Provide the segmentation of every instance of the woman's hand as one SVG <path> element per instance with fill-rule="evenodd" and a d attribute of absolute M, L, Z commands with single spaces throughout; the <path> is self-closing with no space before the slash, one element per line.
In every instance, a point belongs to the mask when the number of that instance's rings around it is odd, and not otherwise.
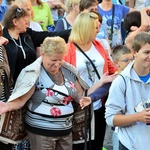
<path fill-rule="evenodd" d="M 47 2 L 50 6 L 51 8 L 60 7 L 61 7 L 62 3 L 58 0 L 48 0 Z"/>
<path fill-rule="evenodd" d="M 113 81 L 117 76 L 119 74 L 108 75 L 108 72 L 104 73 L 101 77 L 102 78 L 91 87 L 88 89 L 88 95 L 92 93 L 100 87 L 107 83 L 109 83 Z"/>
<path fill-rule="evenodd" d="M 79 103 L 81 107 L 81 109 L 85 109 L 83 108 L 91 104 L 92 101 L 90 97 L 83 97 L 80 101 L 79 99 Z"/>
<path fill-rule="evenodd" d="M 101 77 L 100 82 L 102 82 L 102 85 L 106 83 L 112 82 L 117 76 L 119 74 L 116 74 L 108 75 L 108 72 L 104 73 Z"/>
<path fill-rule="evenodd" d="M 4 113 L 9 111 L 9 109 L 7 103 L 0 101 L 0 115 Z"/>
<path fill-rule="evenodd" d="M 0 36 L 0 45 L 4 45 L 3 44 L 5 45 L 9 42 L 8 39 L 7 39 L 2 36 Z"/>

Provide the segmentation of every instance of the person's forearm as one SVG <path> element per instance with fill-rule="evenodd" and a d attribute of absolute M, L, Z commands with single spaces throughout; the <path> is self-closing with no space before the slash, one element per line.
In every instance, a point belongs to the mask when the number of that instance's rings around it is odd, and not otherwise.
<path fill-rule="evenodd" d="M 150 19 L 146 12 L 146 9 L 142 9 L 141 12 L 141 26 L 143 29 L 141 30 L 146 31 L 148 30 L 150 26 L 149 27 L 150 23 Z"/>
<path fill-rule="evenodd" d="M 93 102 L 102 98 L 108 94 L 111 83 L 107 83 L 103 85 L 95 91 L 88 96 L 91 97 L 91 98 Z"/>
<path fill-rule="evenodd" d="M 24 102 L 20 100 L 20 98 L 17 99 L 13 101 L 5 103 L 7 104 L 8 111 L 16 110 L 22 107 L 25 103 L 22 103 Z"/>
<path fill-rule="evenodd" d="M 8 108 L 8 111 L 16 110 L 20 108 L 25 105 L 25 104 L 29 99 L 32 95 L 34 93 L 35 87 L 32 87 L 27 93 L 22 96 L 17 98 L 12 101 L 9 101 L 6 103 Z"/>
<path fill-rule="evenodd" d="M 92 93 L 96 90 L 103 85 L 103 84 L 102 80 L 99 80 L 98 82 L 93 85 L 93 86 L 88 89 L 88 95 Z"/>
<path fill-rule="evenodd" d="M 113 122 L 114 126 L 127 126 L 134 123 L 138 121 L 138 113 L 134 114 L 126 115 L 119 114 L 115 115 Z"/>
<path fill-rule="evenodd" d="M 68 12 L 68 10 L 66 6 L 62 3 L 58 6 L 61 8 L 66 12 Z"/>

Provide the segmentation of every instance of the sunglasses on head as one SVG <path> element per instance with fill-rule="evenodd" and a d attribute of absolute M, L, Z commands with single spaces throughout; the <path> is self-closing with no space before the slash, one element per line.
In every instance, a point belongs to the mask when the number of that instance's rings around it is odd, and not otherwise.
<path fill-rule="evenodd" d="M 16 18 L 20 17 L 20 13 L 22 12 L 22 8 L 17 8 L 16 12 L 15 17 Z"/>

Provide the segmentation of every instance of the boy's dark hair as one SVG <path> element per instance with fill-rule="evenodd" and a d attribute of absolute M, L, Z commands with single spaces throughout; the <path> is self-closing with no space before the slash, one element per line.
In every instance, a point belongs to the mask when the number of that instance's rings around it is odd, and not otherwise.
<path fill-rule="evenodd" d="M 81 13 L 84 9 L 87 9 L 92 6 L 94 5 L 92 4 L 97 4 L 98 6 L 98 1 L 96 0 L 81 0 L 80 2 L 79 9 Z"/>
<path fill-rule="evenodd" d="M 115 47 L 114 47 L 112 51 L 112 59 L 115 60 L 119 60 L 119 59 L 122 55 L 131 53 L 131 51 L 127 46 L 123 45 L 119 45 Z"/>
<path fill-rule="evenodd" d="M 141 15 L 140 11 L 133 11 L 129 13 L 125 16 L 123 24 L 124 27 L 129 33 L 131 26 L 135 26 L 140 27 L 141 25 Z"/>

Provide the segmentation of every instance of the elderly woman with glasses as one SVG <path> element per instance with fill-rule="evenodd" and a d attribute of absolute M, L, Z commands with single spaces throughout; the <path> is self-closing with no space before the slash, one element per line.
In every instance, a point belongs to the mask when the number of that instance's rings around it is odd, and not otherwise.
<path fill-rule="evenodd" d="M 59 20 L 58 21 L 56 25 L 55 30 L 56 31 L 71 29 L 74 22 L 74 21 L 78 15 L 79 13 L 79 6 L 80 0 L 67 0 L 66 1 L 65 0 L 66 6 L 68 10 L 66 17 Z"/>
<path fill-rule="evenodd" d="M 26 123 L 26 127 L 28 131 L 28 137 L 30 141 L 32 150 L 48 150 L 46 149 L 55 150 L 72 150 L 72 134 L 71 130 L 72 126 L 72 122 L 74 111 L 72 101 L 76 101 L 78 103 L 81 98 L 84 94 L 86 89 L 89 94 L 94 90 L 103 82 L 99 82 L 95 87 L 89 88 L 87 84 L 82 80 L 78 74 L 77 70 L 71 65 L 62 60 L 67 50 L 65 42 L 62 38 L 58 37 L 46 37 L 41 47 L 42 55 L 34 62 L 30 65 L 24 68 L 21 72 L 16 82 L 14 90 L 7 103 L 0 102 L 0 114 L 10 111 L 15 110 L 21 108 L 28 100 L 27 106 L 27 110 L 25 119 Z M 82 109 L 91 103 L 91 101 L 82 101 Z"/>
<path fill-rule="evenodd" d="M 32 29 L 28 28 L 29 20 L 30 19 L 27 12 L 23 9 L 19 8 L 20 7 L 13 5 L 15 6 L 11 6 L 7 12 L 6 12 L 3 20 L 3 24 L 4 28 L 3 29 L 3 36 L 9 40 L 9 42 L 5 47 L 8 57 L 8 59 L 10 67 L 11 75 L 13 76 L 14 82 L 15 82 L 19 74 L 22 69 L 36 60 L 36 47 L 39 47 L 40 45 L 46 37 L 59 36 L 63 37 L 67 42 L 70 31 L 69 30 L 60 32 L 53 32 L 53 33 L 46 31 L 41 32 L 33 31 Z"/>
<path fill-rule="evenodd" d="M 108 56 L 106 51 L 100 43 L 96 40 L 95 41 L 96 36 L 99 31 L 100 25 L 98 15 L 92 12 L 86 13 L 87 12 L 83 12 L 78 15 L 78 16 L 75 21 L 69 38 L 68 49 L 68 53 L 64 58 L 64 60 L 75 66 L 79 72 L 80 75 L 90 87 L 94 84 L 101 78 L 103 74 L 108 73 L 108 75 L 114 74 L 116 70 L 116 67 L 114 67 Z M 97 100 L 99 101 L 94 102 L 95 126 L 95 138 L 92 142 L 92 148 L 93 150 L 102 149 L 105 132 L 106 124 L 104 116 L 105 108 L 101 100 Z M 75 144 L 74 143 L 75 149 L 79 149 L 83 150 L 84 145 L 78 144 L 79 147 Z"/>

